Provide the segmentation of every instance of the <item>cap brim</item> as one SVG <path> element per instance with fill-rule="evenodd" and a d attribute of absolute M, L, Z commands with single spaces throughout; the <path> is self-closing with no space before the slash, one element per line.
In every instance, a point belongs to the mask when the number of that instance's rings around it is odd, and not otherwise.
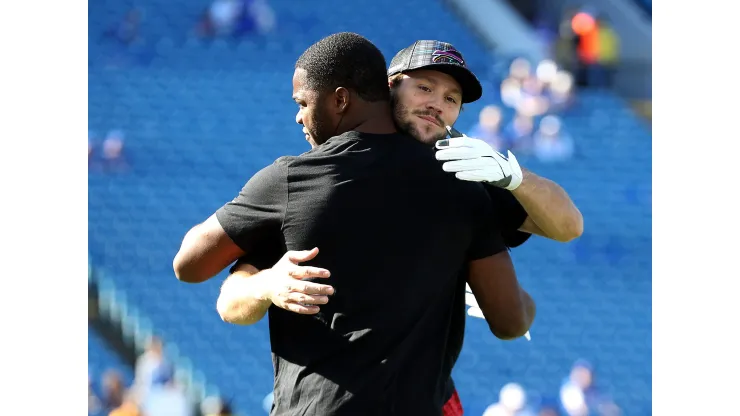
<path fill-rule="evenodd" d="M 453 77 L 461 86 L 463 94 L 463 103 L 469 103 L 474 102 L 481 98 L 482 94 L 482 87 L 480 82 L 474 74 L 468 69 L 459 65 L 443 63 L 435 63 L 416 68 L 413 70 L 424 69 L 434 70 L 445 73 Z M 405 72 L 410 72 L 414 70 L 404 71 Z"/>

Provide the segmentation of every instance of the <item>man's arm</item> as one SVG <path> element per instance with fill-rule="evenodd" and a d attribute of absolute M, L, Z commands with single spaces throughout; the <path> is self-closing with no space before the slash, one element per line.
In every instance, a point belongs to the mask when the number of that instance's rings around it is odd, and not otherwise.
<path fill-rule="evenodd" d="M 491 215 L 492 201 L 488 193 L 482 191 L 482 197 L 471 205 L 478 209 L 472 216 L 474 235 L 467 255 L 468 267 L 467 281 L 487 322 L 492 333 L 498 338 L 507 340 L 516 338 L 526 334 L 534 319 L 535 307 L 531 297 L 520 287 L 508 249 L 496 218 Z"/>
<path fill-rule="evenodd" d="M 540 235 L 557 241 L 566 242 L 580 236 L 583 231 L 583 217 L 564 189 L 552 181 L 520 168 L 515 156 L 509 151 L 507 157 L 496 151 L 488 144 L 481 140 L 463 136 L 437 142 L 436 146 L 438 150 L 436 156 L 438 160 L 447 161 L 442 165 L 445 171 L 454 172 L 458 179 L 485 183 L 489 187 L 502 190 L 497 199 L 502 200 L 505 205 L 510 205 L 507 200 L 514 199 L 515 206 L 502 209 L 496 206 L 497 214 L 507 221 L 500 219 L 509 225 L 516 220 L 515 228 L 527 233 Z M 527 238 L 515 238 L 520 243 Z M 524 211 L 520 217 L 518 210 Z"/>
<path fill-rule="evenodd" d="M 519 229 L 525 232 L 542 236 L 561 242 L 567 242 L 581 236 L 583 232 L 583 216 L 563 188 L 556 183 L 550 180 L 523 169 L 523 179 L 521 184 L 511 192 L 527 213 L 527 217 Z"/>
<path fill-rule="evenodd" d="M 520 287 L 511 258 L 507 250 L 497 254 L 473 261 L 469 263 L 468 283 L 491 331 L 498 338 L 504 340 L 511 340 L 522 336 L 528 331 L 535 317 L 536 311 L 535 303 L 529 294 Z"/>
<path fill-rule="evenodd" d="M 272 303 L 266 294 L 265 281 L 266 273 L 262 273 L 250 264 L 244 264 L 238 263 L 223 284 L 217 302 L 217 311 L 224 322 L 240 325 L 251 325 L 259 321 L 264 317 Z"/>
<path fill-rule="evenodd" d="M 180 248 L 173 261 L 173 267 L 176 277 L 183 282 L 192 283 L 200 283 L 213 277 L 246 253 L 232 241 L 214 214 L 204 222 L 193 227 L 185 236 Z"/>
<path fill-rule="evenodd" d="M 309 266 L 300 266 L 299 263 L 308 261 L 316 257 L 319 252 L 318 248 L 305 251 L 289 251 L 271 268 L 260 271 L 250 264 L 238 262 L 232 270 L 232 274 L 224 282 L 217 303 L 217 311 L 224 322 L 240 325 L 251 325 L 261 320 L 272 304 L 284 309 L 301 314 L 316 314 L 321 309 L 316 305 L 326 304 L 334 291 L 333 287 L 302 280 L 309 278 L 327 278 L 331 275 L 328 270 Z"/>
<path fill-rule="evenodd" d="M 173 268 L 178 279 L 191 283 L 198 283 L 210 279 L 240 257 L 266 241 L 272 241 L 278 237 L 282 238 L 281 229 L 287 202 L 287 176 L 285 167 L 278 161 L 263 169 L 253 176 L 234 200 L 226 204 L 204 222 L 191 229 L 185 237 L 180 249 L 173 262 Z"/>

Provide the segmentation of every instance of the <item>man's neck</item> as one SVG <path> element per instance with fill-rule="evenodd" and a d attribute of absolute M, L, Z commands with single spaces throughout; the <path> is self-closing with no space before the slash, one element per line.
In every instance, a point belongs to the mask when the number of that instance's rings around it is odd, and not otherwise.
<path fill-rule="evenodd" d="M 371 103 L 361 112 L 365 115 L 359 123 L 352 130 L 363 133 L 374 134 L 392 134 L 398 131 L 393 120 L 389 103 L 385 102 L 379 102 L 377 103 Z"/>

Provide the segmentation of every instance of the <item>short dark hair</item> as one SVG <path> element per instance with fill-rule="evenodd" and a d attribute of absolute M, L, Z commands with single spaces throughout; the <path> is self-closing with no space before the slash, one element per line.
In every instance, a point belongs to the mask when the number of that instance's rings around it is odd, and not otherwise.
<path fill-rule="evenodd" d="M 297 61 L 295 67 L 306 70 L 308 88 L 322 92 L 342 87 L 353 90 L 364 100 L 369 102 L 388 101 L 390 97 L 385 58 L 379 49 L 371 42 L 358 34 L 349 32 L 342 32 L 325 37 L 308 48 Z"/>

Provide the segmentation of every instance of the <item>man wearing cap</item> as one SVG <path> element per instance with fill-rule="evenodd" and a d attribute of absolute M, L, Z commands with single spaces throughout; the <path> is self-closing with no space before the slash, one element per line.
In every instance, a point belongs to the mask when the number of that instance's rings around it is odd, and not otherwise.
<path fill-rule="evenodd" d="M 482 95 L 482 87 L 476 76 L 468 68 L 461 52 L 449 43 L 433 40 L 419 40 L 396 54 L 389 65 L 388 74 L 394 118 L 400 130 L 429 145 L 437 148 L 436 158 L 445 162 L 442 166 L 445 171 L 452 172 L 461 180 L 483 182 L 494 204 L 492 213 L 502 231 L 505 243 L 509 248 L 521 245 L 534 233 L 557 241 L 567 242 L 581 235 L 583 224 L 582 216 L 565 191 L 555 183 L 522 169 L 511 152 L 505 157 L 483 141 L 462 135 L 448 139 L 446 126 L 454 126 L 463 104 L 477 101 Z M 460 279 L 449 340 L 449 358 L 451 367 L 459 355 L 463 343 L 465 319 L 465 281 Z M 448 400 L 444 410 L 446 416 L 462 415 L 462 407 L 451 377 L 447 387 Z"/>
<path fill-rule="evenodd" d="M 438 160 L 445 161 L 442 169 L 456 174 L 459 179 L 485 183 L 493 199 L 502 204 L 505 211 L 496 213 L 497 217 L 516 223 L 510 231 L 510 239 L 518 245 L 525 241 L 532 233 L 561 242 L 567 242 L 582 235 L 583 217 L 565 191 L 555 183 L 521 168 L 511 151 L 505 157 L 483 141 L 465 136 L 445 139 L 448 133 L 445 127 L 454 125 L 460 113 L 462 104 L 476 101 L 482 96 L 482 87 L 476 76 L 468 69 L 461 53 L 451 44 L 439 41 L 421 40 L 397 53 L 391 62 L 388 73 L 395 119 L 401 129 L 423 143 L 436 146 Z M 437 123 L 427 121 L 428 118 L 437 118 Z"/>

